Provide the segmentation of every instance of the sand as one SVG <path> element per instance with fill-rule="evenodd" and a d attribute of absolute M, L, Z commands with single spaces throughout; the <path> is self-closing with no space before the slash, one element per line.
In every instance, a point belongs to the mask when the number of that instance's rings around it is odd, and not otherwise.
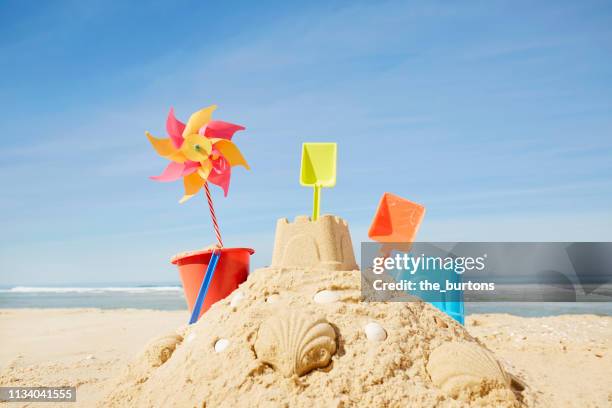
<path fill-rule="evenodd" d="M 173 312 L 142 310 L 57 309 L 0 309 L 0 386 L 35 386 L 62 385 L 78 387 L 78 405 L 91 406 L 106 390 L 101 384 L 105 380 L 120 374 L 126 363 L 141 351 L 146 343 L 158 334 L 173 331 L 187 320 L 186 312 Z M 19 406 L 11 402 L 10 406 Z"/>
<path fill-rule="evenodd" d="M 138 358 L 146 344 L 160 333 L 173 333 L 189 318 L 186 311 L 169 312 L 125 310 L 63 309 L 21 310 L 0 310 L 0 333 L 2 340 L 0 351 L 0 385 L 79 385 L 77 406 L 93 406 L 108 392 L 114 376 L 120 375 L 128 364 Z M 536 392 L 541 406 L 572 407 L 605 407 L 612 405 L 612 390 L 608 381 L 612 376 L 612 318 L 587 315 L 562 316 L 545 318 L 524 318 L 498 314 L 469 316 L 466 326 L 469 332 L 481 341 L 507 366 L 527 381 Z"/>
<path fill-rule="evenodd" d="M 362 302 L 360 271 L 343 269 L 356 267 L 347 223 L 338 217 L 322 216 L 317 222 L 300 216 L 292 223 L 282 219 L 277 225 L 273 267 L 255 270 L 234 293 L 213 305 L 196 324 L 187 327 L 188 312 L 71 310 L 0 310 L 0 331 L 3 341 L 0 351 L 0 385 L 54 385 L 77 386 L 77 406 L 122 407 L 391 407 L 557 407 L 561 406 L 594 407 L 612 406 L 612 355 L 612 317 L 583 316 L 530 319 L 501 315 L 470 316 L 465 327 L 425 302 Z"/>
<path fill-rule="evenodd" d="M 103 399 L 102 405 L 168 406 L 174 404 L 185 406 L 277 407 L 348 406 L 462 406 L 466 404 L 513 407 L 533 398 L 532 392 L 514 393 L 511 387 L 488 383 L 454 399 L 433 384 L 426 368 L 428 353 L 447 342 L 469 342 L 479 347 L 475 340 L 461 326 L 429 305 L 421 302 L 401 303 L 361 303 L 359 271 L 329 271 L 295 268 L 269 268 L 255 271 L 239 289 L 245 297 L 237 306 L 231 307 L 231 297 L 214 305 L 197 324 L 180 333 L 184 339 L 165 363 L 152 365 L 148 350 L 131 362 L 125 373 L 114 379 L 113 391 Z M 321 356 L 319 351 L 331 352 L 322 345 L 328 340 L 316 326 L 316 322 L 332 326 L 337 345 L 329 366 L 302 374 L 299 366 Z M 385 341 L 371 341 L 366 338 L 364 328 L 369 322 L 378 322 L 387 332 Z M 331 290 L 341 293 L 338 302 L 318 304 L 312 298 L 321 290 Z M 261 347 L 262 339 L 270 337 L 269 330 L 275 330 L 275 348 L 271 351 Z M 216 352 L 215 347 L 219 339 L 230 343 L 223 352 Z M 161 348 L 154 340 L 148 347 L 154 350 Z M 169 337 L 163 336 L 158 342 L 166 345 Z M 286 368 L 295 366 L 293 376 Z M 260 334 L 260 326 L 269 331 Z M 301 346 L 312 341 L 314 346 Z"/>
<path fill-rule="evenodd" d="M 484 314 L 468 316 L 466 323 L 469 332 L 485 344 L 508 367 L 527 382 L 532 389 L 536 390 L 542 405 L 554 407 L 612 407 L 612 317 L 589 315 L 568 315 L 538 318 L 526 318 L 502 314 Z"/>

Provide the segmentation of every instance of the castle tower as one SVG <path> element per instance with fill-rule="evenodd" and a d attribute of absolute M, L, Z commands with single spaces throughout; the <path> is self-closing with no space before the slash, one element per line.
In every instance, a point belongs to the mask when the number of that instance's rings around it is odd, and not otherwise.
<path fill-rule="evenodd" d="M 297 216 L 292 224 L 286 218 L 278 219 L 272 261 L 272 267 L 307 267 L 330 270 L 354 270 L 359 268 L 356 263 L 349 230 L 347 222 L 339 217 L 331 215 L 324 215 L 312 222 L 308 216 Z"/>

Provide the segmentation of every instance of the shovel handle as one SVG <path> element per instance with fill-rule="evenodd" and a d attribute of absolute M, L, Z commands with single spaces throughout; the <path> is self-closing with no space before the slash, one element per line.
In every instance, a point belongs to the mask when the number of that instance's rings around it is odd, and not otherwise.
<path fill-rule="evenodd" d="M 313 206 L 312 221 L 316 221 L 318 219 L 320 211 L 320 194 L 321 186 L 315 184 L 314 189 L 313 202 Z"/>

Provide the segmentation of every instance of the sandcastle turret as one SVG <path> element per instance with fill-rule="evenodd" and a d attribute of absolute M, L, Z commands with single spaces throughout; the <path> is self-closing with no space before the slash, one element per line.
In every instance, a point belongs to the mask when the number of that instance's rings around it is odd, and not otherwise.
<path fill-rule="evenodd" d="M 330 270 L 353 270 L 358 269 L 355 259 L 348 223 L 340 217 L 331 215 L 323 215 L 313 222 L 309 216 L 297 216 L 292 224 L 286 218 L 282 218 L 277 221 L 275 240 L 271 267 L 307 267 Z"/>

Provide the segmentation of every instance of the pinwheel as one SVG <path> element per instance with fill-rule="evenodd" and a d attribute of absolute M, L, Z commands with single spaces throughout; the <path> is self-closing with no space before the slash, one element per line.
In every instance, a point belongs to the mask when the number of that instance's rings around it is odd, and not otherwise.
<path fill-rule="evenodd" d="M 161 175 L 150 177 L 157 181 L 167 182 L 177 180 L 182 177 L 184 182 L 185 194 L 179 202 L 183 203 L 196 194 L 208 181 L 221 187 L 227 197 L 232 166 L 241 165 L 248 169 L 248 165 L 240 151 L 231 140 L 235 132 L 246 129 L 241 126 L 222 121 L 211 120 L 212 113 L 217 107 L 213 105 L 191 115 L 186 125 L 175 118 L 173 108 L 169 113 L 166 125 L 169 138 L 162 139 L 154 137 L 147 131 L 146 134 L 157 153 L 161 156 L 171 161 Z"/>
<path fill-rule="evenodd" d="M 215 229 L 220 247 L 222 243 L 208 185 L 208 181 L 222 188 L 226 197 L 228 193 L 232 166 L 242 165 L 249 170 L 248 164 L 237 147 L 231 140 L 235 132 L 246 129 L 242 126 L 222 121 L 212 120 L 212 113 L 217 108 L 215 104 L 192 114 L 186 125 L 174 117 L 174 111 L 171 107 L 167 120 L 166 128 L 169 138 L 156 138 L 146 131 L 145 133 L 157 153 L 171 161 L 160 175 L 151 177 L 154 180 L 164 182 L 176 181 L 182 177 L 184 185 L 184 195 L 179 202 L 183 203 L 195 195 L 204 187 L 207 197 Z"/>

